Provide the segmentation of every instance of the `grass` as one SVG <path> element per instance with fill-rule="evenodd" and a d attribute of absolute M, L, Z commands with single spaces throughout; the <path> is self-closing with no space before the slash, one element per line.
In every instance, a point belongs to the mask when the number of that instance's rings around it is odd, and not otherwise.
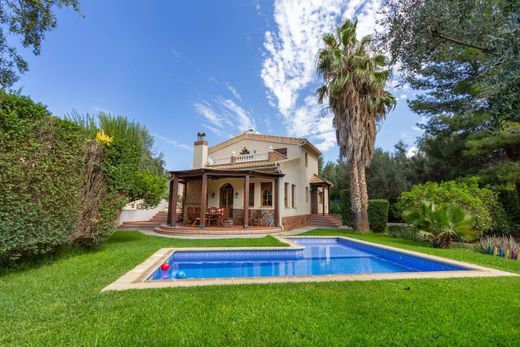
<path fill-rule="evenodd" d="M 498 278 L 436 279 L 354 282 L 248 285 L 153 289 L 100 293 L 101 289 L 143 261 L 161 247 L 208 246 L 256 246 L 279 245 L 275 238 L 212 240 L 177 240 L 143 235 L 137 232 L 118 232 L 103 248 L 93 251 L 64 254 L 34 266 L 28 266 L 3 274 L 0 279 L 0 345 L 93 345 L 116 346 L 151 345 L 338 345 L 493 345 L 514 346 L 520 341 L 520 278 Z M 311 235 L 338 234 L 471 262 L 520 274 L 520 262 L 478 254 L 468 249 L 434 249 L 424 244 L 373 234 L 362 235 L 350 232 L 319 229 L 306 234 Z"/>

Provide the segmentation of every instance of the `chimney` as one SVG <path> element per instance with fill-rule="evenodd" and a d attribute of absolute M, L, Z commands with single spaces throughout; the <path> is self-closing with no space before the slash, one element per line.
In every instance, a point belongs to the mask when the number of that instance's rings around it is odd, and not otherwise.
<path fill-rule="evenodd" d="M 205 167 L 207 163 L 208 157 L 208 144 L 206 140 L 206 134 L 198 132 L 197 137 L 197 141 L 194 142 L 193 163 L 192 168 L 197 169 Z"/>

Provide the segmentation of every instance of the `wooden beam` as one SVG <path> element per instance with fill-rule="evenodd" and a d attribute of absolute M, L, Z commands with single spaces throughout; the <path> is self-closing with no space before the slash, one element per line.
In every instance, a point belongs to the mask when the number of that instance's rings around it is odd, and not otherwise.
<path fill-rule="evenodd" d="M 244 225 L 243 223 L 244 228 L 248 228 L 249 214 L 249 196 L 250 176 L 246 174 L 244 181 Z"/>
<path fill-rule="evenodd" d="M 169 189 L 168 204 L 167 221 L 167 225 L 171 226 L 172 224 L 172 208 L 173 200 L 172 202 L 173 196 L 173 179 L 170 179 L 169 184 Z"/>
<path fill-rule="evenodd" d="M 169 225 L 172 226 L 176 226 L 177 214 L 178 189 L 179 180 L 178 176 L 174 176 L 172 186 L 171 192 L 172 196 L 170 199 L 171 203 L 171 208 L 169 205 L 169 211 L 171 215 L 171 219 Z"/>
<path fill-rule="evenodd" d="M 206 209 L 207 197 L 207 184 L 208 179 L 207 174 L 204 173 L 202 176 L 201 191 L 200 213 L 200 228 L 205 228 Z"/>
<path fill-rule="evenodd" d="M 279 201 L 279 179 L 278 177 L 274 179 L 274 193 L 273 197 L 274 209 L 274 226 L 279 227 Z"/>

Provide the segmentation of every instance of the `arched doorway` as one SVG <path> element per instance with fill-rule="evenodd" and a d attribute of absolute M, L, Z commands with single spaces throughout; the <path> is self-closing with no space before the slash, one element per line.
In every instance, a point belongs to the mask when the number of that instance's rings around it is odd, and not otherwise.
<path fill-rule="evenodd" d="M 223 215 L 227 218 L 232 218 L 233 214 L 233 206 L 234 190 L 232 185 L 228 183 L 228 184 L 223 185 L 220 189 L 220 206 L 221 208 L 225 208 L 225 215 Z"/>

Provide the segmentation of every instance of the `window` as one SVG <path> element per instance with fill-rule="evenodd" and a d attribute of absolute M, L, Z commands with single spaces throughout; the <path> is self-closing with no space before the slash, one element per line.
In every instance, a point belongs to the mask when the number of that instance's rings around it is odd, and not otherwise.
<path fill-rule="evenodd" d="M 277 149 L 273 149 L 273 150 L 282 155 L 286 157 L 287 157 L 287 148 L 275 148 Z"/>
<path fill-rule="evenodd" d="M 285 183 L 284 188 L 284 199 L 285 207 L 288 208 L 289 206 L 288 196 L 289 194 L 289 183 Z"/>
<path fill-rule="evenodd" d="M 270 182 L 264 182 L 266 183 L 261 183 L 262 201 L 262 206 L 267 207 L 273 206 L 272 205 L 273 201 L 272 196 L 272 183 Z"/>
<path fill-rule="evenodd" d="M 319 204 L 323 204 L 323 192 L 321 191 L 319 191 L 318 196 L 319 200 Z"/>
<path fill-rule="evenodd" d="M 292 208 L 295 208 L 295 189 L 297 187 L 293 184 L 291 188 L 292 188 L 291 191 L 291 196 Z"/>
<path fill-rule="evenodd" d="M 306 187 L 305 190 L 306 202 L 309 202 L 309 187 Z"/>
<path fill-rule="evenodd" d="M 309 153 L 305 152 L 305 167 L 308 167 L 308 154 Z"/>
<path fill-rule="evenodd" d="M 254 183 L 250 183 L 249 186 L 249 207 L 254 207 L 254 193 L 255 185 Z"/>

